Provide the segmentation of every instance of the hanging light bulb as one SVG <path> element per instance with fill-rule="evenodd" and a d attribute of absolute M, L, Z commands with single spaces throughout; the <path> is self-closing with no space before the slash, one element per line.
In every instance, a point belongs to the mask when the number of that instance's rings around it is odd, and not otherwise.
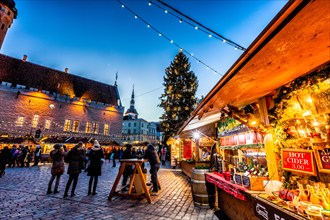
<path fill-rule="evenodd" d="M 212 36 L 210 33 L 209 35 L 208 35 L 210 39 Z"/>
<path fill-rule="evenodd" d="M 168 11 L 166 10 L 163 12 L 168 13 Z"/>
<path fill-rule="evenodd" d="M 148 23 L 147 27 L 150 28 L 150 25 Z"/>
<path fill-rule="evenodd" d="M 124 7 L 123 3 L 121 7 L 124 8 L 125 6 Z"/>
<path fill-rule="evenodd" d="M 160 38 L 162 35 L 160 32 L 159 34 Z"/>
<path fill-rule="evenodd" d="M 173 43 L 175 41 L 171 40 L 170 43 Z"/>
<path fill-rule="evenodd" d="M 195 30 L 198 30 L 198 26 L 197 27 L 196 25 Z"/>
<path fill-rule="evenodd" d="M 136 14 L 134 17 L 136 20 L 138 18 Z"/>
<path fill-rule="evenodd" d="M 224 43 L 227 41 L 224 39 L 221 41 Z"/>
<path fill-rule="evenodd" d="M 148 4 L 150 7 L 152 5 L 151 1 L 149 1 Z"/>
<path fill-rule="evenodd" d="M 180 18 L 179 23 L 182 23 L 182 19 L 181 20 Z"/>

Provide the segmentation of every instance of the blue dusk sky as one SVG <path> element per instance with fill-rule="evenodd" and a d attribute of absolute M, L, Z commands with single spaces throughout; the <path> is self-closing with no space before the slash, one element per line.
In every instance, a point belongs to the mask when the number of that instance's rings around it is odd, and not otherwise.
<path fill-rule="evenodd" d="M 65 67 L 69 68 L 69 73 L 113 85 L 118 71 L 118 86 L 121 99 L 126 111 L 129 107 L 133 84 L 135 89 L 135 105 L 140 117 L 150 121 L 158 121 L 163 112 L 163 108 L 157 107 L 160 102 L 159 97 L 164 91 L 162 84 L 165 71 L 178 52 L 180 47 L 194 56 L 187 55 L 191 64 L 191 69 L 197 76 L 199 83 L 197 97 L 205 96 L 214 86 L 239 57 L 243 52 L 201 31 L 186 23 L 189 20 L 178 14 L 170 15 L 175 12 L 156 1 L 151 5 L 145 0 L 15 0 L 18 16 L 7 33 L 1 52 L 6 55 L 21 59 L 26 53 L 29 62 L 64 71 Z M 250 45 L 259 34 L 283 7 L 288 1 L 274 0 L 162 0 L 167 4 L 230 40 L 246 48 Z M 196 60 L 196 58 L 210 67 L 206 66 Z M 164 35 L 159 37 L 159 31 Z M 167 13 L 162 9 L 169 9 Z M 184 22 L 179 23 L 181 17 Z M 152 25 L 148 29 L 147 24 Z"/>

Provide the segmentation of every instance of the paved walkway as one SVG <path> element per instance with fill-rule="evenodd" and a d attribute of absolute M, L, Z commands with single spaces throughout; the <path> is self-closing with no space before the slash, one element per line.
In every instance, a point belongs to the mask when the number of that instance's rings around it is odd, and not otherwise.
<path fill-rule="evenodd" d="M 62 198 L 66 182 L 68 178 L 67 174 L 62 175 L 59 189 L 61 193 L 46 195 L 47 185 L 50 178 L 50 164 L 40 165 L 38 167 L 22 168 L 6 168 L 6 174 L 0 180 L 0 219 L 107 219 L 132 219 L 136 220 L 143 219 L 182 219 L 186 220 L 191 219 L 203 219 L 212 220 L 218 218 L 211 209 L 195 207 L 192 198 L 190 186 L 187 177 L 179 170 L 175 170 L 167 168 L 161 168 L 158 173 L 162 189 L 158 196 L 152 196 L 152 203 L 148 204 L 146 199 L 138 200 L 128 198 L 114 197 L 111 202 L 107 198 L 117 174 L 119 163 L 117 163 L 117 167 L 113 167 L 107 161 L 103 166 L 102 176 L 99 178 L 99 182 L 97 190 L 98 194 L 94 196 L 87 196 L 87 190 L 89 178 L 84 171 L 79 178 L 75 197 Z M 148 181 L 150 176 L 148 172 Z"/>

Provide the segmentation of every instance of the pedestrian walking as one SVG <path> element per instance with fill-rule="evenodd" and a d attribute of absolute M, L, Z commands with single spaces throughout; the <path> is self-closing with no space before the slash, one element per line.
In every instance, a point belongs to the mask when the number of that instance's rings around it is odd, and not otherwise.
<path fill-rule="evenodd" d="M 98 177 L 101 176 L 101 170 L 104 157 L 103 151 L 98 141 L 96 140 L 94 140 L 94 145 L 89 152 L 87 156 L 89 157 L 89 164 L 87 168 L 87 175 L 90 176 L 88 190 L 88 195 L 95 195 L 97 194 L 96 190 L 98 181 Z M 92 184 L 93 186 L 93 192 L 92 189 Z M 94 181 L 94 185 L 93 183 Z"/>
<path fill-rule="evenodd" d="M 73 182 L 72 188 L 71 191 L 71 197 L 75 196 L 75 191 L 77 184 L 79 175 L 81 172 L 82 167 L 83 169 L 83 163 L 85 159 L 85 154 L 84 156 L 82 147 L 83 143 L 79 142 L 76 146 L 71 149 L 66 156 L 66 160 L 69 164 L 67 174 L 69 174 L 69 179 L 66 185 L 65 191 L 63 196 L 64 198 L 68 197 L 68 192 L 72 182 Z"/>
<path fill-rule="evenodd" d="M 62 146 L 59 144 L 55 144 L 54 147 L 54 151 L 53 149 L 50 153 L 50 156 L 52 160 L 51 175 L 52 175 L 48 184 L 48 187 L 47 194 L 51 194 L 52 192 L 51 188 L 52 188 L 53 181 L 56 179 L 54 190 L 54 194 L 59 193 L 58 188 L 60 181 L 61 176 L 64 172 L 64 160 L 65 152 L 67 151 L 65 145 L 63 145 L 63 151 L 61 148 Z"/>
<path fill-rule="evenodd" d="M 35 150 L 34 153 L 34 162 L 33 166 L 38 166 L 38 164 L 41 158 L 41 146 L 39 145 L 37 145 Z"/>
<path fill-rule="evenodd" d="M 166 153 L 167 153 L 164 147 L 162 147 L 161 150 L 161 159 L 162 165 L 165 165 L 166 157 Z"/>
<path fill-rule="evenodd" d="M 11 151 L 10 150 L 11 157 L 9 167 L 14 167 L 16 166 L 18 154 L 19 152 L 16 146 L 17 145 L 13 145 Z"/>
<path fill-rule="evenodd" d="M 110 160 L 109 158 L 110 161 L 112 158 L 113 164 L 112 168 L 113 167 L 116 167 L 116 158 L 118 153 L 116 148 L 115 145 L 112 149 L 110 156 Z"/>
<path fill-rule="evenodd" d="M 150 165 L 150 169 L 151 179 L 153 186 L 153 188 L 151 192 L 151 195 L 158 195 L 158 191 L 160 187 L 158 183 L 158 180 L 157 173 L 160 167 L 160 161 L 156 150 L 154 146 L 150 144 L 148 144 L 145 152 L 144 159 L 148 159 L 148 161 Z"/>

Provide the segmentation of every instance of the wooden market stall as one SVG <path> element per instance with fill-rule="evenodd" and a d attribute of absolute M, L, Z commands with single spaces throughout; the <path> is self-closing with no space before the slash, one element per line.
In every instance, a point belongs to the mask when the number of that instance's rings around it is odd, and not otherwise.
<path fill-rule="evenodd" d="M 211 90 L 180 129 L 178 135 L 187 135 L 206 125 L 212 124 L 217 131 L 219 161 L 216 172 L 206 174 L 206 180 L 218 187 L 218 206 L 231 219 L 307 219 L 305 218 L 327 219 L 330 212 L 330 190 L 328 186 L 330 182 L 329 144 L 330 138 L 330 35 L 330 2 L 318 0 L 314 1 L 301 1 L 289 1 L 285 6 Z"/>

